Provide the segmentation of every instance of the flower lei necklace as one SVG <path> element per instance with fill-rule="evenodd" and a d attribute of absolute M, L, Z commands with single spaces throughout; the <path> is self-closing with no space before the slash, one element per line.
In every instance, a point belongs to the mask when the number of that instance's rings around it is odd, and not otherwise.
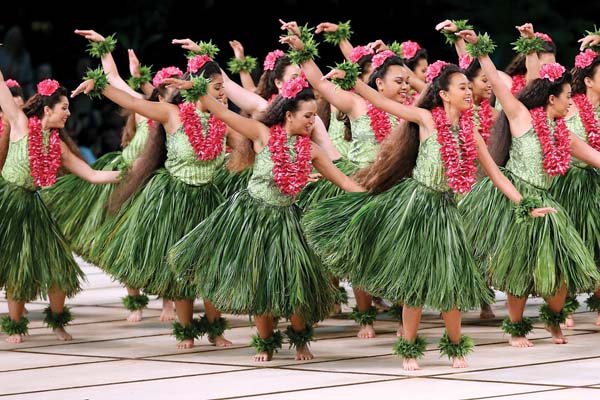
<path fill-rule="evenodd" d="M 596 150 L 600 150 L 600 127 L 594 111 L 594 107 L 588 98 L 583 94 L 575 94 L 572 98 L 578 109 L 584 127 L 587 134 L 587 143 Z"/>
<path fill-rule="evenodd" d="M 477 114 L 479 119 L 479 132 L 487 145 L 489 138 L 491 134 L 492 118 L 492 108 L 488 99 L 481 100 Z"/>
<path fill-rule="evenodd" d="M 181 119 L 183 123 L 184 130 L 193 149 L 198 159 L 205 161 L 214 159 L 222 153 L 223 149 L 223 139 L 227 131 L 227 127 L 225 123 L 217 118 L 212 114 L 208 121 L 208 134 L 204 136 L 204 128 L 200 118 L 196 112 L 195 104 L 187 102 L 179 105 Z"/>
<path fill-rule="evenodd" d="M 451 124 L 443 107 L 436 107 L 431 111 L 437 130 L 437 140 L 441 145 L 440 151 L 446 174 L 448 185 L 454 192 L 463 193 L 470 191 L 472 186 L 476 180 L 476 171 L 475 160 L 477 156 L 473 131 L 474 126 L 473 117 L 473 110 L 469 109 L 461 113 L 459 122 L 458 143 L 450 128 Z M 460 148 L 460 155 L 457 149 Z"/>
<path fill-rule="evenodd" d="M 544 158 L 543 163 L 544 170 L 551 176 L 558 175 L 564 175 L 568 169 L 571 161 L 570 148 L 569 131 L 564 121 L 564 117 L 555 119 L 554 136 L 554 141 L 552 137 L 547 119 L 547 114 L 541 106 L 530 110 L 532 116 L 534 128 L 542 148 Z"/>
<path fill-rule="evenodd" d="M 28 121 L 29 136 L 28 134 L 29 157 L 30 169 L 35 185 L 39 187 L 47 187 L 53 185 L 56 181 L 58 170 L 61 164 L 61 152 L 60 137 L 57 129 L 51 130 L 47 146 L 44 143 L 41 120 L 37 117 L 31 117 Z"/>
<path fill-rule="evenodd" d="M 370 119 L 370 125 L 374 132 L 377 142 L 380 143 L 389 135 L 392 129 L 392 124 L 389 117 L 388 113 L 376 107 L 371 103 L 367 101 L 367 114 Z"/>
<path fill-rule="evenodd" d="M 311 160 L 311 143 L 310 136 L 300 135 L 296 136 L 296 142 L 294 146 L 294 151 L 296 155 L 295 163 L 291 161 L 290 150 L 287 145 L 287 135 L 281 125 L 275 125 L 270 128 L 269 149 L 274 166 L 272 170 L 274 178 L 274 183 L 283 194 L 294 197 L 301 191 L 308 181 L 308 177 L 312 169 Z"/>
<path fill-rule="evenodd" d="M 520 74 L 522 75 L 516 75 L 512 76 L 512 80 L 511 91 L 512 94 L 516 94 L 518 92 L 526 86 L 526 78 L 524 74 Z"/>

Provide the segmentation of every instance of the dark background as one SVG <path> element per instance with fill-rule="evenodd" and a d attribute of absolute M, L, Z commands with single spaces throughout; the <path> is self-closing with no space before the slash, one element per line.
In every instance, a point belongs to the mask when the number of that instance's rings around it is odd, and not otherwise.
<path fill-rule="evenodd" d="M 433 29 L 436 24 L 445 19 L 469 19 L 477 31 L 488 32 L 499 46 L 493 57 L 500 68 L 505 67 L 513 55 L 510 44 L 518 35 L 514 25 L 532 22 L 536 31 L 548 33 L 558 45 L 558 61 L 569 67 L 578 48 L 576 41 L 600 19 L 600 2 L 550 1 L 475 1 L 471 0 L 365 1 L 358 8 L 348 1 L 334 0 L 307 1 L 283 0 L 274 2 L 184 1 L 113 0 L 101 2 L 90 2 L 74 7 L 58 1 L 4 3 L 0 12 L 0 38 L 4 38 L 8 29 L 18 24 L 23 31 L 26 49 L 30 53 L 34 74 L 33 83 L 49 74 L 69 89 L 74 89 L 88 65 L 95 65 L 97 61 L 88 59 L 85 52 L 87 41 L 73 33 L 73 29 L 93 29 L 104 35 L 115 33 L 119 43 L 113 54 L 123 77 L 128 78 L 126 48 L 133 48 L 144 65 L 153 65 L 153 71 L 168 65 L 185 66 L 184 51 L 169 42 L 174 38 L 190 38 L 196 41 L 210 39 L 222 49 L 217 58 L 223 66 L 233 54 L 227 42 L 235 38 L 244 45 L 246 54 L 258 57 L 261 63 L 266 53 L 276 48 L 287 49 L 276 42 L 280 33 L 278 19 L 295 20 L 300 24 L 308 23 L 312 26 L 325 21 L 335 22 L 351 20 L 353 44 L 363 44 L 380 38 L 387 42 L 415 40 L 428 50 L 430 62 L 439 59 L 456 60 L 454 49 L 444 44 L 444 37 Z M 323 70 L 341 59 L 341 53 L 329 44 L 321 43 L 319 47 L 321 58 L 317 61 Z M 118 130 L 119 120 L 110 121 L 114 108 L 102 101 L 95 102 L 92 108 L 100 110 L 101 126 L 108 119 L 109 128 L 97 127 L 100 131 L 104 129 Z M 111 143 L 96 146 L 95 153 L 101 153 L 118 144 L 113 139 Z M 91 107 L 81 99 L 86 111 Z"/>

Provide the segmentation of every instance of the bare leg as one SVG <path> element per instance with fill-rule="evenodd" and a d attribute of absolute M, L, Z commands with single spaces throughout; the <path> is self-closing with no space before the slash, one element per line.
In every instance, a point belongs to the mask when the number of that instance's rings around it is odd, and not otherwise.
<path fill-rule="evenodd" d="M 527 299 L 527 296 L 521 297 L 516 297 L 509 294 L 507 296 L 507 303 L 510 321 L 514 323 L 522 321 L 524 311 Z M 514 347 L 518 347 L 522 348 L 529 347 L 533 347 L 533 343 L 525 337 L 511 337 L 509 340 L 509 344 Z"/>
<path fill-rule="evenodd" d="M 295 314 L 291 316 L 290 320 L 292 327 L 295 332 L 301 332 L 305 331 L 306 327 L 304 319 L 298 314 Z M 308 345 L 300 347 L 296 348 L 296 354 L 295 359 L 300 361 L 309 360 L 314 358 L 313 354 L 309 351 Z"/>
<path fill-rule="evenodd" d="M 174 307 L 174 303 L 172 300 L 163 298 L 163 303 L 162 310 L 160 318 L 160 321 L 163 322 L 172 321 L 176 319 L 176 317 Z"/>
<path fill-rule="evenodd" d="M 8 301 L 9 315 L 10 319 L 15 322 L 20 321 L 23 316 L 24 312 L 25 305 L 25 301 L 17 301 L 12 299 L 10 295 L 7 294 Z M 6 337 L 6 342 L 14 344 L 20 343 L 24 341 L 23 335 L 19 334 L 14 334 Z"/>
<path fill-rule="evenodd" d="M 272 316 L 268 315 L 263 315 L 254 317 L 255 325 L 257 329 L 259 337 L 264 340 L 270 338 L 273 334 L 274 321 Z M 268 352 L 259 352 L 252 357 L 255 362 L 264 362 L 271 361 L 273 356 L 272 352 Z"/>
<path fill-rule="evenodd" d="M 415 308 L 404 305 L 402 314 L 403 318 L 404 332 L 404 336 L 405 340 L 409 342 L 413 342 L 417 337 L 417 333 L 421 318 L 422 308 Z M 403 359 L 403 370 L 409 371 L 420 370 L 417 359 L 413 358 Z"/>
<path fill-rule="evenodd" d="M 53 313 L 58 314 L 62 313 L 64 310 L 64 306 L 66 297 L 65 293 L 60 290 L 56 289 L 48 290 L 48 295 L 51 309 Z M 72 337 L 63 327 L 53 329 L 53 331 L 59 340 L 67 341 L 72 339 Z"/>
<path fill-rule="evenodd" d="M 126 320 L 129 322 L 133 323 L 137 323 L 141 321 L 142 319 L 143 310 L 132 310 Z M 130 296 L 139 296 L 140 294 L 140 289 L 135 289 L 128 287 L 127 288 L 127 294 Z"/>
<path fill-rule="evenodd" d="M 461 312 L 457 309 L 453 309 L 453 310 L 442 313 L 449 339 L 452 343 L 457 344 L 460 342 L 461 336 Z M 453 368 L 466 368 L 468 365 L 466 361 L 463 357 L 453 359 Z"/>
<path fill-rule="evenodd" d="M 181 325 L 186 326 L 192 323 L 193 317 L 193 301 L 187 300 L 175 300 L 176 310 L 179 322 Z M 189 339 L 184 339 L 176 345 L 177 349 L 189 349 L 193 347 L 194 343 L 194 339 L 193 338 Z"/>
<path fill-rule="evenodd" d="M 206 300 L 204 300 L 205 312 L 207 318 L 209 323 L 212 323 L 220 318 L 221 318 L 221 313 L 217 310 L 213 304 Z M 226 339 L 225 339 L 223 335 L 220 335 L 213 338 L 208 338 L 215 346 L 220 347 L 230 347 L 232 344 L 232 342 Z"/>
<path fill-rule="evenodd" d="M 353 289 L 356 301 L 357 307 L 359 311 L 367 311 L 371 307 L 372 301 L 372 296 L 365 291 L 355 288 Z M 375 338 L 376 334 L 372 324 L 365 325 L 361 325 L 357 336 L 362 339 L 366 339 Z"/>
<path fill-rule="evenodd" d="M 555 296 L 548 298 L 544 298 L 547 304 L 551 311 L 555 312 L 559 312 L 563 309 L 567 295 L 567 291 L 566 284 L 564 284 L 561 289 L 557 292 Z M 563 334 L 560 326 L 547 326 L 546 328 L 551 334 L 555 344 L 564 344 L 569 343 L 567 339 Z"/>

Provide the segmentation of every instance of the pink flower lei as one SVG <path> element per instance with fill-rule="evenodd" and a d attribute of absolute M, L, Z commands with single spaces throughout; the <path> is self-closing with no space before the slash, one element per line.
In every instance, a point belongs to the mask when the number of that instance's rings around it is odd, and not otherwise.
<path fill-rule="evenodd" d="M 554 82 L 562 77 L 566 70 L 563 66 L 558 63 L 549 63 L 551 64 L 546 64 L 541 67 L 539 73 L 540 78 L 550 80 L 548 81 Z"/>
<path fill-rule="evenodd" d="M 512 79 L 511 92 L 513 94 L 515 94 L 522 90 L 526 85 L 526 78 L 524 74 L 518 74 L 520 75 L 515 75 L 510 79 Z"/>
<path fill-rule="evenodd" d="M 187 65 L 187 72 L 193 73 L 197 73 L 197 71 L 201 69 L 207 62 L 214 61 L 208 55 L 204 54 L 200 55 L 197 55 L 192 58 L 189 59 Z"/>
<path fill-rule="evenodd" d="M 29 131 L 28 140 L 29 155 L 30 173 L 36 186 L 41 187 L 47 187 L 53 185 L 56 181 L 58 170 L 61 164 L 61 143 L 59 133 L 57 129 L 51 130 L 47 147 L 44 144 L 41 120 L 37 117 L 31 117 L 28 121 L 28 127 Z"/>
<path fill-rule="evenodd" d="M 285 82 L 280 92 L 281 95 L 286 98 L 289 99 L 295 98 L 304 88 L 308 88 L 309 86 L 308 82 L 305 77 L 302 75 L 295 78 L 289 80 Z"/>
<path fill-rule="evenodd" d="M 263 65 L 263 70 L 266 71 L 274 70 L 275 66 L 276 63 L 279 58 L 285 55 L 286 54 L 280 49 L 269 52 L 265 58 Z"/>
<path fill-rule="evenodd" d="M 477 156 L 473 131 L 474 125 L 472 108 L 462 111 L 459 122 L 458 142 L 450 128 L 451 124 L 443 108 L 444 107 L 436 107 L 431 111 L 437 130 L 437 141 L 441 144 L 440 153 L 444 165 L 446 178 L 450 189 L 457 193 L 465 193 L 470 191 L 476 180 L 476 171 L 475 160 Z M 460 148 L 460 155 L 457 149 Z"/>
<path fill-rule="evenodd" d="M 491 135 L 491 130 L 493 115 L 492 107 L 488 99 L 485 99 L 480 103 L 479 108 L 477 113 L 479 118 L 479 133 L 487 144 Z"/>
<path fill-rule="evenodd" d="M 368 101 L 367 103 L 367 114 L 370 120 L 370 125 L 373 131 L 374 131 L 375 137 L 378 143 L 382 143 L 385 138 L 389 135 L 392 129 L 392 124 L 390 120 L 390 115 L 386 112 L 376 107 Z"/>
<path fill-rule="evenodd" d="M 575 67 L 582 69 L 586 68 L 591 65 L 594 60 L 598 55 L 594 50 L 588 48 L 584 51 L 579 53 L 575 58 Z"/>
<path fill-rule="evenodd" d="M 354 63 L 358 63 L 362 57 L 369 55 L 373 55 L 374 54 L 374 50 L 373 49 L 366 46 L 357 46 L 355 47 L 354 47 L 349 56 L 349 60 Z"/>
<path fill-rule="evenodd" d="M 55 93 L 55 92 L 60 86 L 60 85 L 57 80 L 47 79 L 38 83 L 37 88 L 37 93 L 44 96 L 50 96 Z"/>
<path fill-rule="evenodd" d="M 157 72 L 154 77 L 152 81 L 152 85 L 157 88 L 162 84 L 165 79 L 175 76 L 176 77 L 183 77 L 183 72 L 178 68 L 173 66 L 169 66 L 162 69 Z"/>
<path fill-rule="evenodd" d="M 449 63 L 441 60 L 438 60 L 428 66 L 426 73 L 426 81 L 429 82 L 438 77 L 441 73 L 443 69 L 446 65 L 449 65 Z"/>
<path fill-rule="evenodd" d="M 543 163 L 544 170 L 551 176 L 559 175 L 564 175 L 569 168 L 571 159 L 570 150 L 569 130 L 567 128 L 563 118 L 556 118 L 553 139 L 547 119 L 547 114 L 543 107 L 538 107 L 530 110 L 532 116 L 534 128 L 539 140 L 543 153 L 544 158 Z"/>
<path fill-rule="evenodd" d="M 596 117 L 593 106 L 589 99 L 582 93 L 571 96 L 578 109 L 584 127 L 587 134 L 587 143 L 596 150 L 600 151 L 600 126 Z"/>
<path fill-rule="evenodd" d="M 401 42 L 400 49 L 401 47 L 402 57 L 405 59 L 412 59 L 421 48 L 421 47 L 417 42 L 411 41 L 406 41 L 402 43 Z"/>
<path fill-rule="evenodd" d="M 198 159 L 205 161 L 214 159 L 223 152 L 223 140 L 227 131 L 227 127 L 225 123 L 217 118 L 212 114 L 208 121 L 208 131 L 206 135 L 200 118 L 196 112 L 196 106 L 192 103 L 184 103 L 179 105 L 181 119 L 183 124 L 184 130 L 193 149 Z"/>
<path fill-rule="evenodd" d="M 311 156 L 311 143 L 310 136 L 306 135 L 297 135 L 294 150 L 296 157 L 295 163 L 291 161 L 290 150 L 287 145 L 287 135 L 281 125 L 275 125 L 270 128 L 269 149 L 274 166 L 272 170 L 274 183 L 283 194 L 293 197 L 300 193 L 308 181 L 309 175 L 312 169 Z"/>

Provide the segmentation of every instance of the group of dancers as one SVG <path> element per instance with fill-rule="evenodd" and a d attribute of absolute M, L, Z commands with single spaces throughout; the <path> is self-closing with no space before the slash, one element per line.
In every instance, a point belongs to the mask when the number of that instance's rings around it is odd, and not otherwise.
<path fill-rule="evenodd" d="M 74 32 L 88 40 L 88 53 L 101 61 L 70 94 L 55 79 L 39 82 L 36 94 L 25 100 L 17 82 L 0 76 L 1 129 L 0 134 L 0 251 L 0 287 L 5 290 L 10 311 L 0 325 L 9 343 L 20 344 L 28 332 L 24 304 L 39 297 L 50 299 L 43 319 L 61 341 L 72 339 L 65 327 L 73 317 L 64 300 L 79 293 L 84 276 L 72 253 L 94 264 L 128 288 L 124 302 L 130 322 L 140 322 L 150 294 L 164 299 L 161 321 L 172 321 L 178 349 L 188 349 L 203 335 L 216 346 L 227 347 L 225 313 L 251 316 L 258 332 L 252 338 L 256 362 L 269 362 L 285 340 L 296 350 L 296 360 L 310 360 L 315 324 L 338 311 L 346 293 L 339 280 L 351 282 L 357 303 L 350 316 L 359 324 L 359 339 L 375 337 L 376 298 L 388 299 L 397 307 L 400 323 L 394 353 L 402 358 L 404 370 L 417 370 L 427 342 L 417 333 L 423 307 L 440 310 L 446 327 L 438 348 L 458 368 L 467 367 L 466 356 L 474 349 L 473 339 L 461 333 L 461 312 L 481 307 L 483 317 L 493 317 L 494 289 L 507 293 L 508 317 L 501 323 L 512 347 L 531 347 L 532 320 L 523 316 L 528 295 L 544 297 L 539 316 L 558 345 L 568 343 L 561 327 L 572 327 L 577 294 L 592 293 L 587 302 L 590 309 L 600 311 L 600 119 L 600 32 L 588 32 L 579 42 L 580 51 L 570 71 L 555 61 L 556 46 L 549 35 L 535 31 L 530 23 L 517 27 L 516 55 L 506 72 L 498 71 L 489 56 L 496 46 L 488 34 L 477 34 L 467 20 L 445 20 L 435 27 L 457 51 L 458 63 L 428 60 L 428 52 L 415 41 L 351 45 L 351 23 L 321 23 L 315 29 L 282 20 L 280 43 L 288 48 L 267 53 L 258 85 L 251 78 L 257 63 L 237 41 L 229 42 L 236 56 L 228 62 L 229 72 L 240 76 L 241 85 L 231 79 L 215 60 L 219 50 L 211 41 L 172 40 L 188 54 L 184 70 L 172 65 L 153 73 L 128 49 L 131 78 L 123 80 L 111 55 L 118 40 L 87 29 Z M 69 98 L 82 94 L 109 99 L 130 113 L 123 130 L 122 151 L 107 154 L 88 167 L 63 129 L 69 116 Z M 318 40 L 339 47 L 345 59 L 324 75 L 315 61 Z M 203 299 L 205 315 L 194 319 L 193 304 L 196 298 Z M 280 318 L 290 321 L 284 333 L 277 329 Z"/>

